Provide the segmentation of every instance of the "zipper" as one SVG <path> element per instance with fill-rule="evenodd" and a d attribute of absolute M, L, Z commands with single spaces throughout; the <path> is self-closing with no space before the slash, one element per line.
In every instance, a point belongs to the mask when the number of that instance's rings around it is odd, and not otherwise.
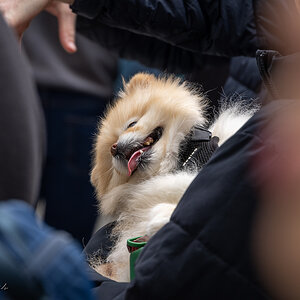
<path fill-rule="evenodd" d="M 271 75 L 269 69 L 266 65 L 271 65 L 271 63 L 274 57 L 279 56 L 280 56 L 279 52 L 275 51 L 267 50 L 258 50 L 256 53 L 257 64 L 259 69 L 260 74 L 262 78 L 264 84 L 269 91 L 275 99 L 279 99 L 280 97 L 279 93 L 272 80 Z"/>

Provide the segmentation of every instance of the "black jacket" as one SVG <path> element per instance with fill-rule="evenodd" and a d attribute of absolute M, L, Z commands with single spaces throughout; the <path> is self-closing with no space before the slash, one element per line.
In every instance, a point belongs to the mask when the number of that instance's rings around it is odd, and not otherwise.
<path fill-rule="evenodd" d="M 139 0 L 114 1 L 110 0 L 76 0 L 72 9 L 81 16 L 78 21 L 78 26 L 82 32 L 110 48 L 115 50 L 122 56 L 136 59 L 160 69 L 177 70 L 190 72 L 195 68 L 200 67 L 203 62 L 207 62 L 215 56 L 225 56 L 229 57 L 242 56 L 255 56 L 257 49 L 274 49 L 286 55 L 300 50 L 300 41 L 289 37 L 298 35 L 298 14 L 293 0 L 185 0 L 168 1 L 164 0 L 153 0 L 147 1 Z"/>
<path fill-rule="evenodd" d="M 85 17 L 78 20 L 78 26 L 80 31 L 119 53 L 123 57 L 132 58 L 142 61 L 142 63 L 177 73 L 186 71 L 191 72 L 194 68 L 198 68 L 203 64 L 215 59 L 214 56 L 255 56 L 256 49 L 263 45 L 257 37 L 257 28 L 255 22 L 253 1 L 246 0 L 230 1 L 200 1 L 195 0 L 185 1 L 181 0 L 175 1 L 156 0 L 146 1 L 141 0 L 115 1 L 92 1 L 76 0 L 73 6 L 73 11 Z"/>
<path fill-rule="evenodd" d="M 178 0 L 174 1 L 158 0 L 145 1 L 141 0 L 114 1 L 109 0 L 76 0 L 72 9 L 81 16 L 78 20 L 78 27 L 79 31 L 101 44 L 116 52 L 122 57 L 139 61 L 145 65 L 169 72 L 189 74 L 188 80 L 200 82 L 216 107 L 221 94 L 230 97 L 238 93 L 244 98 L 253 98 L 257 97 L 261 87 L 261 81 L 254 60 L 257 49 L 275 49 L 283 54 L 289 54 L 300 50 L 299 39 L 291 38 L 298 35 L 299 24 L 295 21 L 299 19 L 293 0 L 210 0 L 206 1 L 192 0 Z"/>

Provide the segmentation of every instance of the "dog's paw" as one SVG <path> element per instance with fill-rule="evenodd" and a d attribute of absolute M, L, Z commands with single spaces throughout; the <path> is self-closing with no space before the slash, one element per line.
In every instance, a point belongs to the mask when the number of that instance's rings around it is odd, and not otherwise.
<path fill-rule="evenodd" d="M 177 205 L 166 203 L 162 203 L 153 207 L 149 212 L 147 219 L 148 220 L 146 229 L 146 233 L 149 237 L 153 236 L 156 232 L 169 222 L 171 216 L 176 206 Z"/>

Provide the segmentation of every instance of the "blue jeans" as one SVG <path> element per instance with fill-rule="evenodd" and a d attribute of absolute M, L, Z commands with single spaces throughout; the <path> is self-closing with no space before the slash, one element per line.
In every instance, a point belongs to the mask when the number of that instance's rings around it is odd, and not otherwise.
<path fill-rule="evenodd" d="M 4 297 L 9 296 L 15 299 L 40 299 L 44 296 L 48 296 L 42 299 L 67 299 L 78 300 L 82 299 L 92 300 L 93 298 L 91 290 L 92 284 L 87 272 L 87 266 L 78 246 L 66 233 L 54 231 L 54 230 L 38 220 L 34 213 L 34 209 L 23 201 L 11 200 L 0 203 L 0 300 Z"/>

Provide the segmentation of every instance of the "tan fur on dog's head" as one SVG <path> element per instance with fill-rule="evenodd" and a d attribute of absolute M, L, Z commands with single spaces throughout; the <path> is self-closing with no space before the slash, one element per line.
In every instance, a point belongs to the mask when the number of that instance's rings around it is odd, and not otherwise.
<path fill-rule="evenodd" d="M 91 180 L 96 190 L 98 199 L 116 187 L 126 183 L 136 183 L 148 179 L 152 176 L 170 172 L 177 166 L 180 143 L 190 131 L 193 125 L 205 125 L 205 102 L 198 92 L 192 89 L 185 83 L 180 83 L 180 80 L 173 77 L 156 79 L 153 75 L 143 74 L 138 74 L 131 79 L 129 83 L 125 85 L 117 100 L 108 110 L 105 117 L 100 124 L 94 152 L 94 160 Z M 154 132 L 158 135 L 157 128 L 161 128 L 159 138 L 147 152 L 142 154 L 139 165 L 130 177 L 128 173 L 126 161 L 112 156 L 111 151 L 112 145 L 122 145 L 124 152 L 124 146 L 133 147 L 144 142 L 147 137 Z"/>

